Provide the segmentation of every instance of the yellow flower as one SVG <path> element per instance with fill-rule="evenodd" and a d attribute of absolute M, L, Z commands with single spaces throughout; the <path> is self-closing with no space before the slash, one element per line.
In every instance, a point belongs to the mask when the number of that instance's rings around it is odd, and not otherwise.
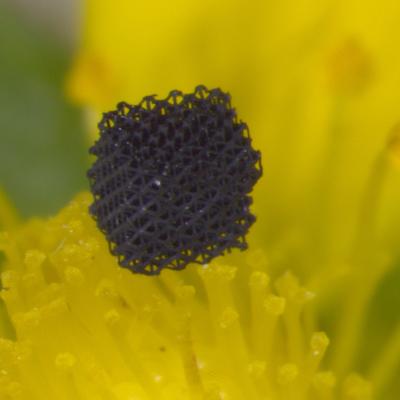
<path fill-rule="evenodd" d="M 190 92 L 199 83 L 229 91 L 240 116 L 249 124 L 256 148 L 262 150 L 266 175 L 254 192 L 254 211 L 259 218 L 249 236 L 250 251 L 219 258 L 203 268 L 190 267 L 178 273 L 168 271 L 152 278 L 135 275 L 119 268 L 86 210 L 91 197 L 84 193 L 49 221 L 35 220 L 17 229 L 9 211 L 0 213 L 9 234 L 1 236 L 1 247 L 6 254 L 1 295 L 6 307 L 0 351 L 0 392 L 4 398 L 57 399 L 268 399 L 397 399 L 400 392 L 397 382 L 400 354 L 400 323 L 397 310 L 375 298 L 381 281 L 388 280 L 399 267 L 399 133 L 400 111 L 398 36 L 400 5 L 391 0 L 331 2 L 314 0 L 186 2 L 179 0 L 146 2 L 87 0 L 81 47 L 68 82 L 68 92 L 87 109 L 92 141 L 99 113 L 113 109 L 120 100 L 136 103 L 144 95 L 157 93 L 162 97 L 175 88 Z M 391 315 L 394 322 L 388 328 L 384 316 L 371 326 L 371 305 L 376 304 L 380 314 Z"/>
<path fill-rule="evenodd" d="M 117 400 L 174 399 L 334 399 L 371 399 L 371 383 L 358 375 L 337 376 L 328 363 L 323 369 L 320 365 L 330 341 L 326 334 L 315 330 L 316 316 L 311 305 L 316 294 L 301 286 L 297 278 L 289 271 L 273 281 L 267 274 L 267 258 L 262 250 L 252 251 L 245 257 L 225 258 L 200 267 L 190 266 L 183 272 L 165 271 L 158 277 L 135 275 L 119 267 L 109 252 L 106 241 L 87 212 L 92 195 L 83 192 L 56 216 L 48 220 L 33 220 L 10 234 L 1 235 L 0 248 L 6 253 L 7 261 L 1 277 L 3 288 L 1 296 L 6 305 L 8 324 L 11 328 L 7 338 L 0 338 L 0 399 L 113 399 Z M 225 264 L 235 259 L 236 264 Z"/>

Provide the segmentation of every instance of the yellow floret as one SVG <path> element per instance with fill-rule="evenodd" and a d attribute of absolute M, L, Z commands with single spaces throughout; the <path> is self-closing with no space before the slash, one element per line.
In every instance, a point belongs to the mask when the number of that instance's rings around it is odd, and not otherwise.
<path fill-rule="evenodd" d="M 110 254 L 104 238 L 87 212 L 91 196 L 84 192 L 52 219 L 31 221 L 10 235 L 2 235 L 1 246 L 8 258 L 1 278 L 5 289 L 1 292 L 16 338 L 0 339 L 0 399 L 74 399 L 151 400 L 208 399 L 254 400 L 351 399 L 370 398 L 371 385 L 358 375 L 352 375 L 336 388 L 336 375 L 319 369 L 330 340 L 324 332 L 312 332 L 304 321 L 306 309 L 317 294 L 305 289 L 290 271 L 272 280 L 265 270 L 266 262 L 248 262 L 243 265 L 221 264 L 219 260 L 203 266 L 190 266 L 182 272 L 165 271 L 158 277 L 136 275 L 119 267 L 114 257 Z M 264 253 L 259 249 L 255 258 L 251 251 L 246 260 L 266 260 Z"/>

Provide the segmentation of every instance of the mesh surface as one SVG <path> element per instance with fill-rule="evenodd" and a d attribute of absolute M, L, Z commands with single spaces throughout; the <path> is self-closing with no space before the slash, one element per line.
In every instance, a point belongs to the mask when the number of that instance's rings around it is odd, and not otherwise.
<path fill-rule="evenodd" d="M 89 151 L 98 157 L 88 172 L 91 189 L 95 199 L 89 210 L 109 242 L 111 253 L 118 257 L 119 264 L 135 272 L 151 275 L 158 274 L 163 268 L 182 269 L 190 262 L 203 264 L 233 248 L 246 249 L 245 235 L 255 220 L 249 209 L 252 200 L 249 194 L 262 173 L 260 153 L 253 149 L 246 124 L 237 120 L 236 113 L 230 104 L 230 96 L 219 89 L 208 90 L 200 85 L 192 94 L 184 94 L 174 90 L 165 100 L 158 100 L 151 96 L 145 97 L 138 105 L 132 106 L 126 103 L 119 103 L 116 111 L 105 113 L 99 125 L 100 137 Z"/>

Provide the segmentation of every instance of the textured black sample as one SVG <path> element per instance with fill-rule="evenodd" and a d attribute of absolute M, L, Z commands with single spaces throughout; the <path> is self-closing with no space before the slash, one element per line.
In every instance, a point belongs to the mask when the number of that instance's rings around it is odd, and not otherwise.
<path fill-rule="evenodd" d="M 246 124 L 237 120 L 236 113 L 230 103 L 230 95 L 218 89 L 208 90 L 203 86 L 199 86 L 190 95 L 173 90 L 165 100 L 158 100 L 153 96 L 147 96 L 136 106 L 122 102 L 117 105 L 117 110 L 105 113 L 99 125 L 100 137 L 89 151 L 98 158 L 88 172 L 91 189 L 95 199 L 89 210 L 109 242 L 111 254 L 117 256 L 120 265 L 138 273 L 155 275 L 165 268 L 178 270 L 193 262 L 203 264 L 233 248 L 246 249 L 245 235 L 255 220 L 249 209 L 252 200 L 249 194 L 262 173 L 260 152 L 253 150 Z"/>

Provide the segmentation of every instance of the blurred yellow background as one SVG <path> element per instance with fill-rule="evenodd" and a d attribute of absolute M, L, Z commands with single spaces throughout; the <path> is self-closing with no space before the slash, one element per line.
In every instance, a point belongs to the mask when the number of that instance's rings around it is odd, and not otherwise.
<path fill-rule="evenodd" d="M 200 82 L 210 87 L 218 86 L 230 92 L 240 117 L 249 124 L 255 145 L 264 153 L 265 177 L 256 189 L 255 206 L 260 219 L 255 229 L 272 240 L 302 240 L 312 234 L 303 230 L 313 229 L 313 244 L 322 236 L 328 251 L 343 256 L 347 251 L 357 225 L 358 212 L 367 181 L 377 157 L 384 149 L 399 119 L 399 83 L 398 20 L 400 5 L 393 1 L 283 1 L 279 2 L 208 1 L 187 3 L 183 1 L 134 2 L 122 0 L 117 3 L 87 0 L 78 56 L 68 82 L 68 93 L 91 112 L 94 133 L 99 112 L 113 108 L 118 101 L 138 102 L 143 95 L 156 93 L 163 97 L 174 87 L 189 92 Z M 395 213 L 399 199 L 398 178 L 390 170 L 389 181 L 382 191 L 384 206 L 377 217 L 384 225 L 388 235 L 399 223 L 399 213 Z"/>

